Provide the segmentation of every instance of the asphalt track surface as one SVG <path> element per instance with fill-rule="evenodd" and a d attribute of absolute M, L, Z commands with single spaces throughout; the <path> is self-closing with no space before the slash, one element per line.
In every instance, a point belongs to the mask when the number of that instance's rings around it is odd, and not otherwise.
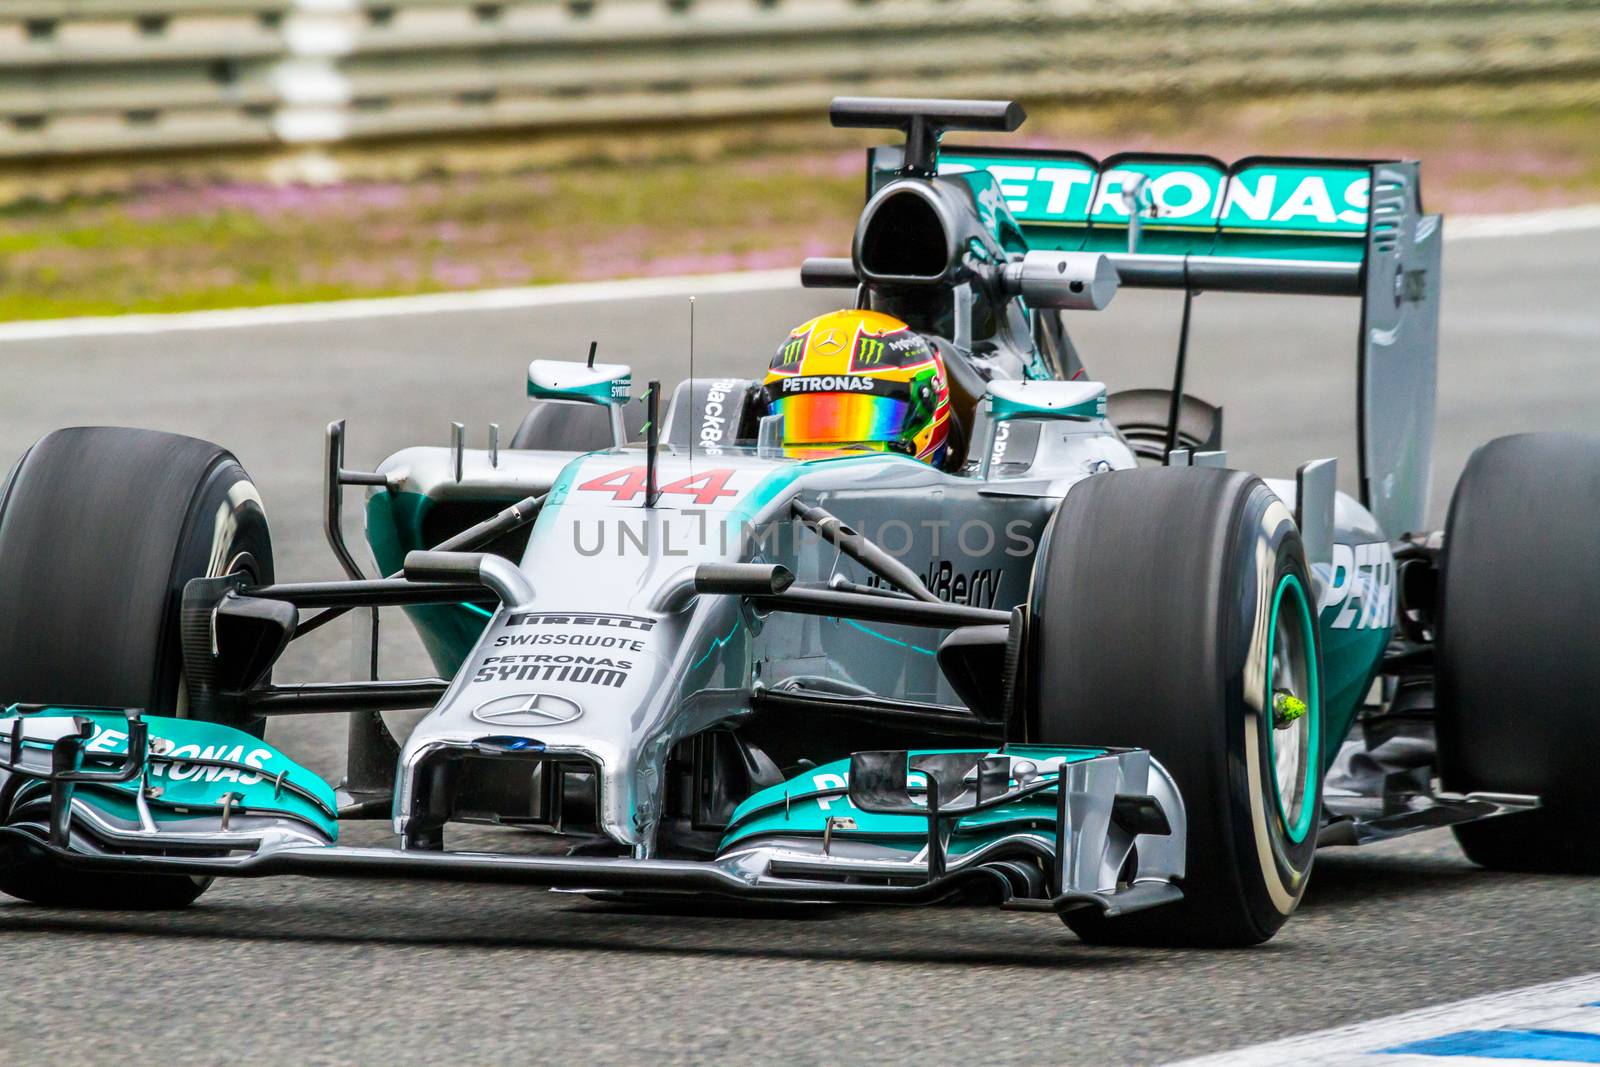
<path fill-rule="evenodd" d="M 1199 1054 L 1594 970 L 1600 957 L 1600 885 L 1586 880 L 1489 874 L 1470 867 L 1444 833 L 1364 849 L 1321 852 L 1303 909 L 1269 945 L 1240 953 L 1088 949 L 1051 917 L 964 908 L 899 911 L 790 910 L 760 917 L 737 909 L 638 911 L 522 889 L 287 880 L 222 884 L 181 915 L 77 913 L 0 902 L 0 1062 L 448 1063 L 683 1061 L 1148 1063 Z M 524 363 L 535 356 L 580 356 L 599 337 L 602 357 L 633 362 L 637 379 L 685 374 L 686 303 L 675 298 L 627 303 L 0 345 L 0 456 L 13 457 L 48 429 L 69 424 L 136 424 L 212 438 L 233 448 L 262 487 L 277 537 L 279 575 L 337 577 L 318 524 L 322 430 L 328 419 L 347 415 L 355 465 L 416 441 L 446 443 L 450 419 L 464 420 L 475 444 L 493 419 L 510 432 L 522 408 Z M 1469 450 L 1492 435 L 1532 429 L 1600 427 L 1600 231 L 1561 236 L 1452 242 L 1447 248 L 1434 509 L 1439 516 Z M 1281 475 L 1305 458 L 1336 453 L 1352 475 L 1355 302 L 1310 298 L 1276 300 L 1208 294 L 1197 302 L 1191 390 L 1225 405 L 1233 465 Z M 790 326 L 839 297 L 794 291 L 706 297 L 699 301 L 697 372 L 756 372 Z M 1125 292 L 1108 312 L 1074 322 L 1089 368 L 1115 388 L 1163 381 L 1178 321 L 1175 298 Z M 270 738 L 330 778 L 341 770 L 342 723 L 275 723 Z M 338 633 L 292 655 L 285 677 L 339 677 L 346 661 Z M 416 641 L 398 616 L 385 632 L 383 663 L 389 677 L 427 670 Z M 381 824 L 350 833 L 358 841 L 382 835 Z"/>

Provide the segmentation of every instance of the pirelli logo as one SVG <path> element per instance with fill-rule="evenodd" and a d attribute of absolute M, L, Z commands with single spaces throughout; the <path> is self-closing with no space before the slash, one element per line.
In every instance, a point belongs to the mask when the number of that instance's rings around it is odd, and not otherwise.
<path fill-rule="evenodd" d="M 506 626 L 546 626 L 569 627 L 575 626 L 648 632 L 655 626 L 655 620 L 646 617 L 609 613 L 525 613 L 512 615 L 507 621 Z"/>

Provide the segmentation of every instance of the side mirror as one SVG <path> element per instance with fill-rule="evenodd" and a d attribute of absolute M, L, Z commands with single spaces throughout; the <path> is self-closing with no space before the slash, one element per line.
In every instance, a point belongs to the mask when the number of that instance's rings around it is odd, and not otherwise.
<path fill-rule="evenodd" d="M 1020 380 L 994 380 L 988 384 L 985 409 L 990 419 L 999 422 L 1015 418 L 1033 418 L 1090 421 L 1104 418 L 1106 413 L 1106 387 L 1104 383 L 1088 381 Z"/>
<path fill-rule="evenodd" d="M 984 441 L 979 477 L 988 481 L 995 458 L 997 440 L 1002 424 L 1014 419 L 1058 420 L 1090 423 L 1105 419 L 1106 410 L 1106 386 L 1101 382 L 1042 380 L 997 380 L 989 382 L 973 431 L 973 441 Z"/>
<path fill-rule="evenodd" d="M 529 364 L 527 394 L 534 398 L 583 401 L 601 404 L 625 404 L 631 395 L 631 366 L 623 364 L 587 364 L 581 361 L 535 360 Z"/>
<path fill-rule="evenodd" d="M 630 365 L 593 363 L 589 362 L 552 360 L 534 360 L 528 366 L 527 396 L 540 399 L 573 401 L 609 406 L 614 447 L 623 448 L 629 440 L 622 411 L 631 395 L 631 369 Z"/>

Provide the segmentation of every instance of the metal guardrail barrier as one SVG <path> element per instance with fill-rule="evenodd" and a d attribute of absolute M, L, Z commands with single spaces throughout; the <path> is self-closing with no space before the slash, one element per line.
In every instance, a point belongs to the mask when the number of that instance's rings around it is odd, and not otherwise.
<path fill-rule="evenodd" d="M 812 111 L 837 92 L 1076 99 L 1181 92 L 1392 85 L 1600 74 L 1600 0 L 625 0 L 6 0 L 0 7 L 0 160 L 225 146 L 316 145 L 351 139 L 710 118 L 747 118 Z"/>

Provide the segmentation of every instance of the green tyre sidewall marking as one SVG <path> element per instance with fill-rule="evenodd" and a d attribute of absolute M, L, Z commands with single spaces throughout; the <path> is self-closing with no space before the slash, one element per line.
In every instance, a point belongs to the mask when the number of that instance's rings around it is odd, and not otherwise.
<path fill-rule="evenodd" d="M 1272 668 L 1277 621 L 1286 593 L 1292 594 L 1307 657 L 1309 698 L 1306 716 L 1309 733 L 1302 806 L 1298 821 L 1290 824 L 1288 808 L 1277 784 L 1275 756 L 1275 729 L 1271 713 L 1264 714 L 1268 766 L 1272 769 L 1273 792 L 1286 835 L 1296 844 L 1303 842 L 1311 829 L 1317 806 L 1313 801 L 1316 795 L 1317 777 L 1321 772 L 1323 713 L 1320 677 L 1322 664 L 1318 663 L 1314 624 L 1304 589 L 1295 574 L 1286 574 L 1281 579 L 1274 594 L 1269 622 L 1266 661 L 1268 670 L 1265 686 L 1265 697 L 1269 703 L 1275 690 Z"/>

